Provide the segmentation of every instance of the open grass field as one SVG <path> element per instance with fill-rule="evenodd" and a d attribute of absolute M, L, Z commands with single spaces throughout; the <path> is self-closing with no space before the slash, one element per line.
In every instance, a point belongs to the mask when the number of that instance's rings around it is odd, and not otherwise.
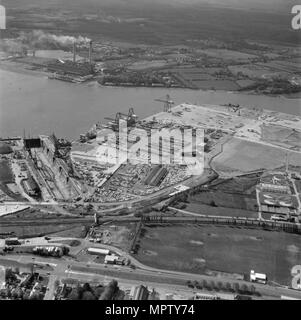
<path fill-rule="evenodd" d="M 211 57 L 217 58 L 225 60 L 242 61 L 247 61 L 251 59 L 253 59 L 257 57 L 256 55 L 244 53 L 242 52 L 225 49 L 208 49 L 204 50 L 200 50 L 200 53 L 202 53 Z"/>
<path fill-rule="evenodd" d="M 237 194 L 233 193 L 218 191 L 209 192 L 201 192 L 195 195 L 190 196 L 189 201 L 195 204 L 205 204 L 209 205 L 214 202 L 217 207 L 235 208 L 237 209 L 248 210 L 252 211 L 256 210 L 256 196 L 254 195 L 250 196 L 250 195 Z"/>
<path fill-rule="evenodd" d="M 286 150 L 272 147 L 256 143 L 233 138 L 233 139 L 226 143 L 223 148 L 223 152 L 215 158 L 212 163 L 214 168 L 219 172 L 231 173 L 232 172 L 247 172 L 257 170 L 264 168 L 268 170 L 277 168 L 285 164 Z M 299 153 L 288 152 L 290 155 L 290 164 L 292 165 L 301 166 L 301 158 Z"/>
<path fill-rule="evenodd" d="M 203 191 L 193 194 L 188 197 L 185 209 L 187 211 L 207 215 L 230 216 L 236 217 L 259 218 L 257 213 L 256 186 L 260 180 L 260 174 L 254 174 L 242 177 L 237 177 L 230 179 L 218 179 L 209 184 L 209 188 L 205 191 Z"/>
<path fill-rule="evenodd" d="M 3 259 L 0 258 L 0 267 L 2 269 L 1 267 L 6 268 L 19 268 L 21 274 L 23 272 L 30 273 L 32 268 L 31 269 L 32 264 L 28 264 L 20 263 L 16 261 Z"/>
<path fill-rule="evenodd" d="M 59 217 L 62 215 L 58 213 L 52 213 L 44 211 L 40 211 L 39 209 L 34 208 L 30 208 L 21 212 L 16 213 L 3 216 L 1 219 L 7 220 L 18 219 L 24 219 L 28 218 L 33 219 L 39 219 L 43 218 L 45 219 Z M 1 221 L 0 223 L 1 225 Z"/>
<path fill-rule="evenodd" d="M 255 199 L 255 191 L 256 185 L 260 182 L 260 178 L 262 174 L 263 173 L 256 173 L 258 174 L 253 174 L 244 176 L 236 177 L 229 179 L 218 179 L 214 181 L 210 184 L 210 189 L 221 191 L 228 192 L 248 194 L 253 194 Z"/>
<path fill-rule="evenodd" d="M 216 216 L 226 216 L 237 217 L 254 218 L 258 218 L 258 214 L 256 211 L 252 210 L 239 209 L 234 206 L 238 205 L 234 202 L 230 203 L 231 207 L 223 207 L 219 206 L 217 207 L 204 204 L 197 202 L 191 201 L 185 208 L 185 210 L 194 213 L 198 213 L 203 215 Z M 255 200 L 254 203 L 255 205 Z"/>
<path fill-rule="evenodd" d="M 242 74 L 252 78 L 274 77 L 284 75 L 288 76 L 290 74 L 287 72 L 283 72 L 272 70 L 267 66 L 263 65 L 251 64 L 248 64 L 244 65 L 236 65 L 230 66 L 228 67 L 230 71 L 234 74 L 242 73 Z"/>
<path fill-rule="evenodd" d="M 292 129 L 283 127 L 284 126 L 271 125 L 267 126 L 265 125 L 263 126 L 262 127 L 262 140 L 270 142 L 276 144 L 284 145 L 288 145 L 295 148 L 299 150 L 301 149 L 301 131 L 293 130 Z"/>
<path fill-rule="evenodd" d="M 42 236 L 50 234 L 52 235 L 69 237 L 76 237 L 77 235 L 78 234 L 74 231 L 78 228 L 78 224 L 76 225 L 72 224 L 68 225 L 64 224 L 57 224 L 40 226 L 1 226 L 1 222 L 0 224 L 0 233 L 14 232 L 16 237 L 23 238 Z"/>
<path fill-rule="evenodd" d="M 87 232 L 85 226 L 76 226 L 63 230 L 57 232 L 51 233 L 51 236 L 58 237 L 64 237 L 69 238 L 67 237 L 78 238 L 83 238 L 86 236 Z"/>
<path fill-rule="evenodd" d="M 236 83 L 235 81 L 229 80 L 192 80 L 193 85 L 197 88 L 199 89 L 208 90 L 218 90 L 233 91 L 239 89 L 239 87 Z"/>
<path fill-rule="evenodd" d="M 206 90 L 222 90 L 233 91 L 239 89 L 239 85 L 234 81 L 233 81 L 231 77 L 226 77 L 221 79 L 218 74 L 222 72 L 226 72 L 226 69 L 220 68 L 210 68 L 188 67 L 184 67 L 180 68 L 176 68 L 170 69 L 170 72 L 181 82 L 190 86 L 194 88 Z"/>
<path fill-rule="evenodd" d="M 164 67 L 166 65 L 166 61 L 164 60 L 158 60 L 150 61 L 144 60 L 146 61 L 141 61 L 132 63 L 128 68 L 129 70 L 136 71 L 148 69 Z"/>
<path fill-rule="evenodd" d="M 300 73 L 301 71 L 300 63 L 297 61 L 298 62 L 286 61 L 274 61 L 267 63 L 263 64 L 259 64 L 259 66 L 264 66 L 270 68 L 271 70 L 282 71 L 288 71 L 292 73 Z"/>
<path fill-rule="evenodd" d="M 301 255 L 301 245 L 300 236 L 279 232 L 245 229 L 217 226 L 185 225 L 178 225 L 176 226 L 145 226 L 142 231 L 142 238 L 140 238 L 140 249 L 137 255 L 138 260 L 148 265 L 159 268 L 197 273 L 210 273 L 210 271 L 217 271 L 249 275 L 250 270 L 253 269 L 258 272 L 266 273 L 270 281 L 274 281 L 288 286 L 291 282 L 291 278 L 290 271 L 293 266 L 300 263 Z"/>

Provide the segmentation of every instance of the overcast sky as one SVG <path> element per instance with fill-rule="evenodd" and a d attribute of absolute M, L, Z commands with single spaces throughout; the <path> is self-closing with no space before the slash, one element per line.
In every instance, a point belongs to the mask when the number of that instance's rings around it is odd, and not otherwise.
<path fill-rule="evenodd" d="M 0 3 L 9 7 L 14 7 L 19 6 L 26 7 L 26 5 L 47 6 L 56 6 L 58 7 L 68 5 L 72 6 L 75 5 L 82 5 L 88 7 L 92 4 L 94 5 L 109 4 L 113 5 L 120 4 L 134 4 L 140 6 L 144 4 L 154 5 L 165 4 L 186 6 L 191 5 L 200 5 L 205 4 L 209 5 L 227 7 L 249 9 L 253 9 L 265 11 L 278 11 L 284 13 L 290 13 L 292 6 L 301 1 L 295 0 L 0 0 Z"/>

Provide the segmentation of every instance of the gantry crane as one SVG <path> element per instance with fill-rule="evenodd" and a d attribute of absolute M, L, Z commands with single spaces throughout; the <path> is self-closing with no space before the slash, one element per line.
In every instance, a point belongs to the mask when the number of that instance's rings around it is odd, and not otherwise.
<path fill-rule="evenodd" d="M 174 104 L 174 103 L 171 99 L 169 95 L 170 94 L 167 94 L 165 99 L 160 99 L 162 98 L 156 99 L 154 100 L 158 102 L 162 102 L 164 103 L 164 107 L 163 111 L 166 112 L 171 112 L 171 109 Z"/>
<path fill-rule="evenodd" d="M 105 117 L 105 119 L 111 121 L 108 123 L 111 127 L 112 125 L 113 130 L 118 129 L 120 120 L 124 120 L 127 122 L 127 126 L 130 127 L 132 127 L 136 125 L 137 121 L 137 116 L 135 113 L 133 108 L 130 108 L 128 114 L 126 114 L 119 112 L 116 114 L 115 119 L 107 117 Z"/>

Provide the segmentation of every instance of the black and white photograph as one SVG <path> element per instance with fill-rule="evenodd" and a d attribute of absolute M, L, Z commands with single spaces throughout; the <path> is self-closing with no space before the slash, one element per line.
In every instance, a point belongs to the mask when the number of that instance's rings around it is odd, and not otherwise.
<path fill-rule="evenodd" d="M 297 0 L 0 0 L 0 304 L 6 300 L 51 300 L 59 306 L 61 300 L 101 300 L 99 317 L 109 319 L 183 319 L 187 317 L 200 319 L 205 301 L 242 300 L 301 300 L 301 2 Z"/>

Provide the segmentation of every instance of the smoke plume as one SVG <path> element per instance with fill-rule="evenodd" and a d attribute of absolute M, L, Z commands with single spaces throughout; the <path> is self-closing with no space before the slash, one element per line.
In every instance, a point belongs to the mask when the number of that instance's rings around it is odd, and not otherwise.
<path fill-rule="evenodd" d="M 46 33 L 40 30 L 36 30 L 29 32 L 20 32 L 19 37 L 12 39 L 2 39 L 0 43 L 0 47 L 2 51 L 9 52 L 23 52 L 27 50 L 38 49 L 42 49 L 46 50 L 55 49 L 68 50 L 72 49 L 73 43 L 75 42 L 78 48 L 84 47 L 88 47 L 90 40 L 89 38 L 81 36 L 76 37 L 72 36 L 64 35 L 57 35 L 49 33 Z"/>
<path fill-rule="evenodd" d="M 54 47 L 58 49 L 63 48 L 68 48 L 72 46 L 74 42 L 80 47 L 85 46 L 89 43 L 90 39 L 86 37 L 78 36 L 78 37 L 62 35 L 57 35 L 44 32 L 40 30 L 35 30 L 30 33 L 26 33 L 22 32 L 20 36 L 22 42 L 32 46 L 39 47 L 43 46 L 46 50 Z"/>

